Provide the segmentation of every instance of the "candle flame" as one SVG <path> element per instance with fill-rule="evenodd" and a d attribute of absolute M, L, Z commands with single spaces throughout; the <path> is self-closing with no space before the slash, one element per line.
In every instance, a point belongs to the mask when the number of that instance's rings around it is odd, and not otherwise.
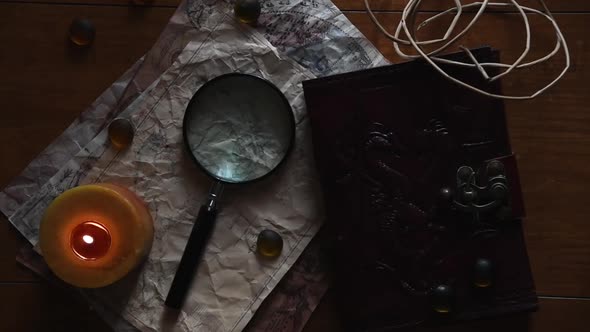
<path fill-rule="evenodd" d="M 83 235 L 82 239 L 83 239 L 84 242 L 88 244 L 92 244 L 94 242 L 94 238 L 92 236 L 88 235 Z"/>
<path fill-rule="evenodd" d="M 70 246 L 74 253 L 82 260 L 96 260 L 106 255 L 109 250 L 111 243 L 111 237 L 105 226 L 97 222 L 91 221 L 86 221 L 75 227 L 72 231 L 70 239 Z"/>

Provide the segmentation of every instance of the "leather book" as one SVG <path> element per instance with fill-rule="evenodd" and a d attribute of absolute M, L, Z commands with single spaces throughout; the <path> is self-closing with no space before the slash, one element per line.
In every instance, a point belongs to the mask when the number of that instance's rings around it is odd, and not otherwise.
<path fill-rule="evenodd" d="M 538 304 L 523 235 L 524 208 L 515 156 L 510 146 L 503 101 L 478 94 L 445 79 L 423 60 L 409 62 L 302 82 L 311 123 L 316 164 L 321 178 L 327 214 L 326 231 L 333 242 L 334 286 L 346 328 L 351 331 L 388 331 L 421 324 L 437 324 L 535 310 Z M 498 94 L 501 89 L 500 82 L 486 82 L 475 68 L 443 66 L 453 77 Z M 488 47 L 472 51 L 479 62 L 498 61 L 499 53 Z M 469 62 L 466 55 L 457 53 L 448 57 Z M 491 77 L 495 72 L 487 67 Z"/>

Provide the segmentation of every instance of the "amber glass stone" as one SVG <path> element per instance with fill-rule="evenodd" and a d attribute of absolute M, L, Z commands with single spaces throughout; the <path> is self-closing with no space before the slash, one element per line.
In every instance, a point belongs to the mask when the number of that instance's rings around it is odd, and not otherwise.
<path fill-rule="evenodd" d="M 452 310 L 453 291 L 451 287 L 443 284 L 438 286 L 433 290 L 432 297 L 432 307 L 434 311 L 440 314 L 449 314 Z"/>
<path fill-rule="evenodd" d="M 134 129 L 132 123 L 127 119 L 122 118 L 118 118 L 113 120 L 110 124 L 108 128 L 108 132 L 109 138 L 112 143 L 116 148 L 121 149 L 128 147 L 131 143 L 133 139 L 134 135 Z"/>
<path fill-rule="evenodd" d="M 90 45 L 93 41 L 95 37 L 95 29 L 94 25 L 90 20 L 77 18 L 73 20 L 70 26 L 69 33 L 70 40 L 75 44 L 81 46 L 85 46 Z"/>
<path fill-rule="evenodd" d="M 275 231 L 266 229 L 259 233 L 257 241 L 257 251 L 260 255 L 271 258 L 278 257 L 282 251 L 283 245 L 283 240 L 281 236 Z"/>
<path fill-rule="evenodd" d="M 234 13 L 237 18 L 243 23 L 250 24 L 254 24 L 258 19 L 259 15 L 260 17 L 261 9 L 260 0 L 237 0 L 234 6 Z"/>
<path fill-rule="evenodd" d="M 491 261 L 483 258 L 476 259 L 474 266 L 474 285 L 479 288 L 489 288 L 492 284 L 493 267 Z"/>

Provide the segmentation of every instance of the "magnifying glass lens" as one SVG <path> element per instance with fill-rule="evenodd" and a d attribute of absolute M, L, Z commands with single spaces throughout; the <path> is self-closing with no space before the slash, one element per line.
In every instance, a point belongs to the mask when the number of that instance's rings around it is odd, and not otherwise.
<path fill-rule="evenodd" d="M 213 80 L 200 90 L 188 107 L 185 122 L 186 143 L 198 164 L 211 176 L 223 182 L 238 183 L 253 181 L 262 177 L 276 168 L 286 155 L 293 139 L 294 121 L 290 106 L 281 92 L 265 80 L 247 75 L 231 75 Z"/>
<path fill-rule="evenodd" d="M 224 183 L 246 183 L 260 179 L 269 174 L 283 162 L 291 148 L 295 134 L 295 123 L 291 108 L 287 100 L 278 88 L 265 80 L 254 76 L 241 74 L 230 74 L 220 76 L 208 82 L 200 88 L 190 101 L 185 114 L 183 126 L 184 142 L 196 164 L 215 181 L 207 200 L 200 210 L 165 302 L 167 306 L 177 309 L 181 307 L 209 237 L 213 230 L 217 211 L 217 200 L 222 191 Z"/>

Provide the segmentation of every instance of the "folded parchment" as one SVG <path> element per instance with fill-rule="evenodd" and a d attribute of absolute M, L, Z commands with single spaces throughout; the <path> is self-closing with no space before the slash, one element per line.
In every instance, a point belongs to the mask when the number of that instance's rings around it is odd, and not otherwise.
<path fill-rule="evenodd" d="M 228 1 L 207 1 L 193 0 L 181 5 L 151 51 L 124 77 L 95 102 L 92 107 L 37 159 L 29 166 L 25 172 L 0 194 L 0 208 L 26 236 L 34 241 L 36 234 L 35 220 L 39 218 L 44 208 L 56 193 L 78 183 L 87 183 L 92 168 L 101 169 L 101 164 L 92 164 L 113 156 L 104 150 L 105 136 L 99 136 L 85 148 L 84 145 L 101 131 L 114 115 L 131 116 L 136 120 L 143 115 L 140 105 L 158 100 L 156 95 L 161 73 L 177 60 L 176 66 L 195 60 L 183 58 L 183 48 L 190 42 L 195 49 L 213 45 L 212 52 L 231 54 L 230 47 L 219 47 L 219 44 L 232 44 L 231 40 L 235 36 L 218 31 L 219 17 L 230 19 L 232 2 Z M 387 63 L 381 55 L 330 1 L 270 1 L 263 2 L 263 11 L 256 29 L 241 25 L 226 27 L 240 33 L 258 35 L 253 39 L 266 45 L 269 41 L 280 50 L 280 54 L 286 54 L 319 76 L 380 65 Z M 299 313 L 293 317 L 287 313 L 273 313 L 273 319 L 260 321 L 247 327 L 254 330 L 278 330 L 300 329 L 315 306 L 323 290 L 304 292 L 313 296 L 306 301 L 287 293 L 293 289 L 294 280 L 309 272 L 309 262 L 301 262 L 301 268 L 293 273 L 290 283 L 283 282 L 285 294 L 276 298 L 275 304 L 284 307 L 293 302 Z M 215 67 L 218 62 L 201 62 L 198 69 L 206 72 L 211 67 Z M 289 317 L 289 322 L 278 323 L 282 316 Z M 247 321 L 254 308 L 247 308 L 251 311 L 242 318 Z M 141 151 L 147 156 L 158 149 Z M 116 182 L 119 174 L 105 180 Z M 286 265 L 285 270 L 296 258 L 296 254 Z M 299 82 L 305 77 L 294 78 L 292 82 Z M 169 100 L 178 104 L 177 95 Z M 173 65 L 168 74 L 179 69 Z M 227 57 L 224 61 L 233 61 L 236 59 Z M 195 201 L 193 206 L 198 206 L 201 202 Z M 61 167 L 62 173 L 54 175 Z M 217 75 L 214 70 L 209 78 Z M 154 136 L 150 136 L 151 141 L 158 139 Z M 76 158 L 69 160 L 78 151 Z M 240 43 L 239 37 L 233 42 Z M 26 219 L 19 219 L 26 214 Z M 130 103 L 134 105 L 125 109 Z"/>

